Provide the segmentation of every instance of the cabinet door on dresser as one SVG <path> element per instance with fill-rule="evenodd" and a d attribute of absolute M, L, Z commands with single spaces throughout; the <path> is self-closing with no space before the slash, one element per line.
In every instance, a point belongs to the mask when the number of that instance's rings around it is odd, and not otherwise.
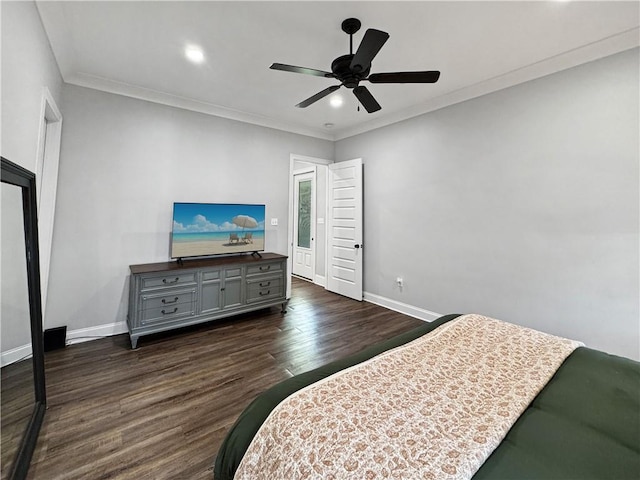
<path fill-rule="evenodd" d="M 200 313 L 209 313 L 217 311 L 221 309 L 222 302 L 221 299 L 222 277 L 222 269 L 209 269 L 202 271 L 201 292 L 201 304 Z"/>
<path fill-rule="evenodd" d="M 224 310 L 242 306 L 243 302 L 243 267 L 234 267 L 232 268 L 207 269 L 202 271 L 201 294 L 201 308 L 200 313 L 212 313 L 220 310 Z"/>
<path fill-rule="evenodd" d="M 222 290 L 222 308 L 225 309 L 237 308 L 243 305 L 243 282 L 243 267 L 236 267 L 232 268 L 227 268 L 224 270 Z"/>

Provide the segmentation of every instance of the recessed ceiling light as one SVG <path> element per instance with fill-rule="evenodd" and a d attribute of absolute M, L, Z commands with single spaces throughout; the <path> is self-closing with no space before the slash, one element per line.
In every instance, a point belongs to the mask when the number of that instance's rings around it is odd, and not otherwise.
<path fill-rule="evenodd" d="M 324 122 L 324 127 L 330 129 L 328 128 L 333 128 L 334 126 L 334 124 L 329 122 L 325 123 Z"/>
<path fill-rule="evenodd" d="M 343 102 L 343 98 L 339 95 L 335 95 L 331 97 L 330 102 L 331 106 L 335 108 L 342 106 Z"/>
<path fill-rule="evenodd" d="M 187 58 L 191 61 L 195 63 L 202 63 L 204 60 L 204 54 L 201 48 L 196 46 L 190 45 L 185 48 L 185 54 Z"/>

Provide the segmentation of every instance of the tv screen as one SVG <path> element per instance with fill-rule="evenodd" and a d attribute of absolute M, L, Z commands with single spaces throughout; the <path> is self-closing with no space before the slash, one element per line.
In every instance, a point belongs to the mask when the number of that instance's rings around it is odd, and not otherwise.
<path fill-rule="evenodd" d="M 252 204 L 188 203 L 174 203 L 173 210 L 173 223 L 171 239 L 171 258 L 177 258 L 263 251 L 265 235 L 265 205 Z"/>

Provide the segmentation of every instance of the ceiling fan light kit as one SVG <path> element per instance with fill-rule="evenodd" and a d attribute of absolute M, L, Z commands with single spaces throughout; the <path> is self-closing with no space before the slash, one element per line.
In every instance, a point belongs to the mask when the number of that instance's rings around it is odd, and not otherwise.
<path fill-rule="evenodd" d="M 361 22 L 355 18 L 348 18 L 342 22 L 341 29 L 350 36 L 350 53 L 336 58 L 331 65 L 331 72 L 277 63 L 273 63 L 269 68 L 277 70 L 336 79 L 340 81 L 339 85 L 330 86 L 296 105 L 296 107 L 305 108 L 337 90 L 342 86 L 351 89 L 360 103 L 369 113 L 374 113 L 382 108 L 368 89 L 359 82 L 366 81 L 373 83 L 434 83 L 438 81 L 440 75 L 440 71 L 422 71 L 375 73 L 370 75 L 371 63 L 389 37 L 388 33 L 374 29 L 367 30 L 355 54 L 353 52 L 353 35 L 361 28 Z"/>

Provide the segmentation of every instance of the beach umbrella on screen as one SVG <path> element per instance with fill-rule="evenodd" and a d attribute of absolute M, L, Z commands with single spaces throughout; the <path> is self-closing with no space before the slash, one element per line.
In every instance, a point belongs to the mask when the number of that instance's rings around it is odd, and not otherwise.
<path fill-rule="evenodd" d="M 245 228 L 257 228 L 258 223 L 255 219 L 249 216 L 245 215 L 239 215 L 232 218 L 232 223 L 240 227 Z"/>

